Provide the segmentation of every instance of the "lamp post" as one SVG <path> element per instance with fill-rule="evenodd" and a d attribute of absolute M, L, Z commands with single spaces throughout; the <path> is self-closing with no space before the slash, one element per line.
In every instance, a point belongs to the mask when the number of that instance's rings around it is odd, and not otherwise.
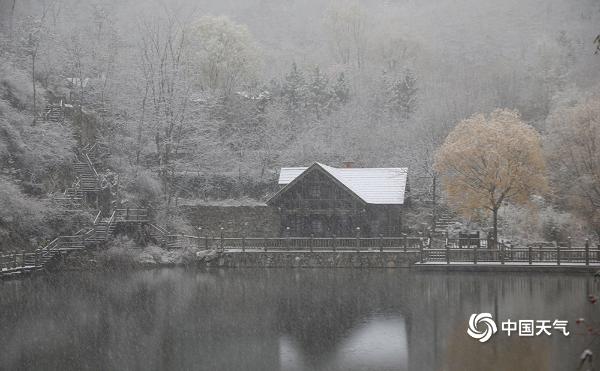
<path fill-rule="evenodd" d="M 220 227 L 220 237 L 221 253 L 225 252 L 224 251 L 224 227 Z"/>

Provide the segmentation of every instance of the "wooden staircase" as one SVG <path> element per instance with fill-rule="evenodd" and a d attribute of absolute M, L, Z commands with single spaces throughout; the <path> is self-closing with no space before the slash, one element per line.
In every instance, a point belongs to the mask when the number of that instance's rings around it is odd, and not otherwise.
<path fill-rule="evenodd" d="M 60 104 L 48 104 L 46 107 L 44 114 L 44 118 L 46 121 L 59 122 L 63 122 L 64 120 L 64 111 L 63 106 L 61 100 Z"/>
<path fill-rule="evenodd" d="M 85 249 L 84 237 L 81 231 L 71 236 L 59 236 L 44 247 L 40 247 L 33 251 L 28 253 L 24 252 L 4 255 L 0 255 L 0 278 L 4 278 L 13 276 L 17 276 L 43 270 L 48 268 L 60 258 L 67 255 L 73 251 Z"/>
<path fill-rule="evenodd" d="M 154 242 L 160 246 L 167 247 L 170 243 L 169 236 L 169 232 L 164 228 L 154 224 L 147 224 L 146 232 Z"/>
<path fill-rule="evenodd" d="M 90 193 L 95 193 L 101 191 L 100 178 L 94 166 L 90 153 L 95 153 L 96 145 L 91 146 L 87 145 L 79 150 L 79 154 L 77 156 L 77 161 L 74 165 L 76 180 L 71 187 L 66 188 L 63 194 L 53 198 L 56 200 L 63 203 L 71 207 L 78 207 L 82 206 Z"/>
<path fill-rule="evenodd" d="M 84 199 L 84 194 L 79 188 L 79 182 L 75 182 L 71 187 L 66 188 L 64 192 L 59 195 L 54 197 L 54 200 L 59 202 L 68 208 L 77 208 L 81 207 Z"/>
<path fill-rule="evenodd" d="M 79 181 L 79 190 L 84 193 L 95 192 L 100 191 L 100 182 L 98 174 L 91 161 L 87 153 L 84 153 L 78 157 L 83 157 L 83 161 L 79 161 L 74 164 L 74 169 L 77 177 Z"/>
<path fill-rule="evenodd" d="M 115 215 L 116 211 L 112 213 L 109 217 L 102 217 L 102 213 L 103 212 L 99 211 L 95 219 L 93 224 L 93 228 L 86 233 L 84 241 L 85 243 L 90 244 L 97 245 L 105 243 L 110 237 L 114 231 L 116 227 L 115 219 Z"/>
<path fill-rule="evenodd" d="M 94 221 L 92 228 L 88 230 L 82 229 L 73 235 L 65 236 L 59 236 L 47 245 L 36 249 L 35 251 L 27 253 L 23 252 L 4 255 L 0 255 L 0 278 L 30 273 L 45 269 L 58 258 L 67 255 L 71 252 L 101 245 L 107 242 L 110 238 L 119 224 L 146 224 L 148 221 L 148 209 L 116 209 L 109 217 L 102 217 L 102 213 L 98 212 Z"/>

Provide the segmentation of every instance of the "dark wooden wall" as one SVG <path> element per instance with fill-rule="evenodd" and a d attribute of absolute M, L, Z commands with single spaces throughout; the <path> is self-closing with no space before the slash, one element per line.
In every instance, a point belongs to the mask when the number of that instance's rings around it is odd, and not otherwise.
<path fill-rule="evenodd" d="M 358 233 L 364 237 L 383 235 L 388 236 L 395 236 L 401 233 L 402 225 L 401 221 L 402 205 L 368 205 L 320 169 L 315 168 L 298 181 L 271 204 L 279 211 L 281 222 L 281 235 L 327 237 L 334 235 L 339 236 L 354 236 Z"/>

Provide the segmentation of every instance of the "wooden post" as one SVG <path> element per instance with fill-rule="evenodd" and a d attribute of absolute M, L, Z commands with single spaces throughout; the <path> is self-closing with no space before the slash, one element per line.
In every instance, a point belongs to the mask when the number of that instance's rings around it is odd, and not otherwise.
<path fill-rule="evenodd" d="M 501 264 L 505 264 L 505 259 L 504 244 L 498 244 L 498 249 L 500 256 Z"/>
<path fill-rule="evenodd" d="M 556 244 L 556 255 L 557 265 L 560 265 L 561 263 L 561 259 L 560 255 L 561 251 L 560 244 Z"/>
<path fill-rule="evenodd" d="M 22 259 L 21 266 L 24 267 L 25 265 L 26 258 L 26 254 L 24 250 L 22 253 Z"/>
<path fill-rule="evenodd" d="M 357 230 L 356 241 L 356 251 L 359 252 L 360 252 L 360 227 L 357 227 L 356 230 Z"/>
<path fill-rule="evenodd" d="M 532 257 L 533 249 L 531 244 L 529 244 L 528 249 L 528 261 L 529 265 L 532 265 Z"/>
<path fill-rule="evenodd" d="M 589 250 L 590 242 L 588 237 L 585 242 L 585 262 L 586 266 L 588 266 L 590 261 L 589 260 Z"/>
<path fill-rule="evenodd" d="M 431 249 L 432 247 L 432 238 L 431 231 L 428 231 L 428 249 Z"/>
<path fill-rule="evenodd" d="M 568 249 L 571 249 L 572 247 L 572 239 L 570 236 L 567 238 L 568 242 Z"/>
<path fill-rule="evenodd" d="M 224 252 L 224 229 L 222 226 L 220 229 L 220 244 L 221 252 Z"/>
<path fill-rule="evenodd" d="M 241 245 L 242 243 L 242 252 L 245 252 L 245 236 L 242 236 Z"/>
<path fill-rule="evenodd" d="M 18 264 L 17 266 L 17 251 L 14 251 L 13 254 L 13 268 L 17 268 Z"/>
<path fill-rule="evenodd" d="M 313 252 L 314 238 L 314 234 L 311 234 L 310 239 L 310 244 L 309 249 L 311 253 Z"/>
<path fill-rule="evenodd" d="M 407 252 L 408 243 L 406 234 L 404 234 L 403 239 L 403 251 L 406 252 Z"/>
<path fill-rule="evenodd" d="M 448 243 L 445 244 L 446 256 L 446 263 L 449 264 L 450 264 L 450 247 Z"/>
<path fill-rule="evenodd" d="M 445 232 L 445 245 L 448 245 L 449 239 L 449 233 L 447 229 Z"/>
<path fill-rule="evenodd" d="M 424 254 L 423 243 L 422 238 L 419 238 L 419 243 L 420 261 L 422 263 L 424 263 L 425 259 Z"/>
<path fill-rule="evenodd" d="M 478 263 L 478 246 L 479 245 L 475 244 L 473 250 L 473 263 L 476 264 Z"/>
<path fill-rule="evenodd" d="M 205 242 L 205 249 L 208 250 L 209 248 L 209 239 L 207 235 L 206 234 L 204 238 Z"/>
<path fill-rule="evenodd" d="M 39 265 L 39 252 L 37 249 L 35 252 L 35 264 L 34 262 L 36 269 Z"/>
<path fill-rule="evenodd" d="M 200 227 L 198 227 L 197 241 L 197 245 L 198 249 L 200 249 L 201 241 L 201 236 L 202 228 Z"/>
<path fill-rule="evenodd" d="M 290 226 L 286 227 L 286 246 L 287 250 L 291 250 L 290 237 Z"/>
<path fill-rule="evenodd" d="M 383 252 L 384 246 L 383 234 L 380 234 L 380 252 Z"/>
<path fill-rule="evenodd" d="M 332 242 L 333 247 L 333 251 L 336 252 L 336 236 L 335 234 L 331 237 L 333 237 Z"/>

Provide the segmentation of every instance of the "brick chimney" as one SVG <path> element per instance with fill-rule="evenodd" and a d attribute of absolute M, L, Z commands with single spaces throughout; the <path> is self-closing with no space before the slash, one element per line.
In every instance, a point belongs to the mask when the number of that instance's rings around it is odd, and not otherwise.
<path fill-rule="evenodd" d="M 342 164 L 343 164 L 343 168 L 353 168 L 354 166 L 354 161 L 343 161 Z"/>

